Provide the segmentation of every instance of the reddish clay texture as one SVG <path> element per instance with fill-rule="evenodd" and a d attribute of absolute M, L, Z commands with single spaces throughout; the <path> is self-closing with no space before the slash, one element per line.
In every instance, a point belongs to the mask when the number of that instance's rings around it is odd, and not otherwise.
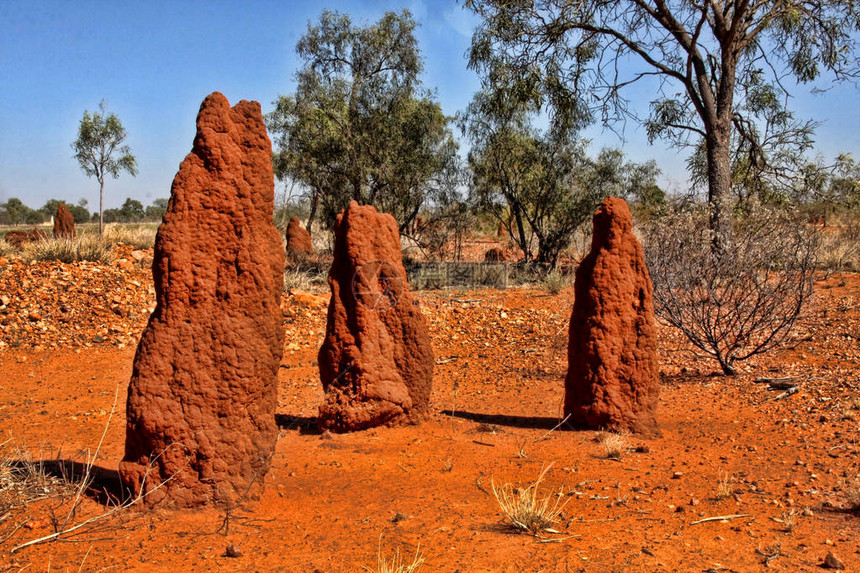
<path fill-rule="evenodd" d="M 494 247 L 487 250 L 484 256 L 485 262 L 504 262 L 506 258 L 503 250 L 497 247 Z"/>
<path fill-rule="evenodd" d="M 274 191 L 271 149 L 259 103 L 243 100 L 231 109 L 225 97 L 216 91 L 203 101 L 197 119 L 197 132 L 191 153 L 183 161 L 173 183 L 170 202 L 156 238 L 153 266 L 156 306 L 143 333 L 136 353 L 128 392 L 125 454 L 119 470 L 123 483 L 137 493 L 145 492 L 147 504 L 165 502 L 181 508 L 213 501 L 234 502 L 255 483 L 260 484 L 268 470 L 277 435 L 274 417 L 277 397 L 277 376 L 283 345 L 283 330 L 279 308 L 285 253 L 272 219 Z"/>
<path fill-rule="evenodd" d="M 652 286 L 641 246 L 632 231 L 632 219 L 626 201 L 611 197 L 604 200 L 593 216 L 593 235 L 591 249 L 577 270 L 574 283 L 575 296 L 569 328 L 568 371 L 566 379 L 564 413 L 575 428 L 629 431 L 650 435 L 659 435 L 655 414 L 659 390 L 659 378 L 656 331 L 652 297 Z"/>
<path fill-rule="evenodd" d="M 20 231 L 16 230 L 8 231 L 5 236 L 5 240 L 14 246 L 18 248 L 22 247 L 25 243 L 34 242 L 41 240 L 48 240 L 48 235 L 40 229 L 34 227 L 33 231 Z"/>
<path fill-rule="evenodd" d="M 286 232 L 287 246 L 287 253 L 293 256 L 300 256 L 312 254 L 313 250 L 310 233 L 301 225 L 299 218 L 294 216 L 289 221 Z"/>
<path fill-rule="evenodd" d="M 354 200 L 336 220 L 334 259 L 329 276 L 331 295 L 327 318 L 326 335 L 318 357 L 320 376 L 325 392 L 325 400 L 319 411 L 319 426 L 336 431 L 354 431 L 382 425 L 393 425 L 417 421 L 428 410 L 432 381 L 434 359 L 427 327 L 423 316 L 409 290 L 401 255 L 398 227 L 392 215 L 379 213 L 371 206 L 359 206 Z"/>
<path fill-rule="evenodd" d="M 72 214 L 65 205 L 64 203 L 59 203 L 54 220 L 53 235 L 55 239 L 60 238 L 74 238 L 76 234 L 74 218 Z"/>

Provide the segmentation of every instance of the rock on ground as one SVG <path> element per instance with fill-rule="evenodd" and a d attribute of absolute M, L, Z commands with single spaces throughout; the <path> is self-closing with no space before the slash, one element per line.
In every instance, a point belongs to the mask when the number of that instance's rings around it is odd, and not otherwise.
<path fill-rule="evenodd" d="M 610 197 L 606 199 L 594 214 L 591 250 L 577 269 L 574 286 L 575 300 L 569 327 L 568 370 L 565 386 L 564 414 L 570 416 L 569 422 L 576 428 L 627 431 L 655 435 L 659 433 L 655 416 L 659 387 L 656 330 L 652 297 L 652 286 L 641 246 L 632 231 L 632 219 L 625 200 Z"/>
<path fill-rule="evenodd" d="M 156 239 L 153 268 L 157 304 L 143 333 L 136 354 L 128 393 L 125 456 L 120 465 L 120 478 L 135 493 L 146 493 L 147 504 L 163 502 L 183 508 L 214 501 L 235 502 L 255 483 L 262 483 L 278 436 L 275 421 L 277 374 L 284 342 L 279 305 L 285 257 L 280 236 L 272 221 L 274 188 L 270 146 L 259 102 L 241 101 L 232 109 L 224 96 L 216 91 L 203 101 L 197 119 L 197 132 L 191 153 L 183 161 L 173 183 L 170 202 Z"/>
<path fill-rule="evenodd" d="M 325 339 L 317 357 L 326 399 L 319 412 L 320 427 L 336 431 L 350 431 L 417 421 L 429 406 L 434 360 L 425 320 L 409 290 L 401 255 L 398 228 L 392 215 L 379 213 L 371 206 L 359 206 L 354 200 L 336 220 L 334 259 L 329 276 L 331 292 Z"/>
<path fill-rule="evenodd" d="M 299 218 L 294 216 L 289 221 L 286 232 L 287 246 L 287 253 L 293 256 L 311 255 L 313 251 L 312 242 L 310 234 L 301 224 Z"/>
<path fill-rule="evenodd" d="M 59 203 L 56 214 L 54 218 L 53 237 L 56 239 L 61 238 L 65 238 L 69 239 L 74 238 L 76 234 L 74 218 L 72 214 L 65 205 L 64 203 Z"/>

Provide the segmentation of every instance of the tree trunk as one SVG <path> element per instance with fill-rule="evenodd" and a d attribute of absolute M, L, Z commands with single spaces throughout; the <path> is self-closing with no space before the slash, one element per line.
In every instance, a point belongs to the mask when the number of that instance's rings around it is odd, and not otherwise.
<path fill-rule="evenodd" d="M 313 187 L 311 193 L 311 197 L 310 212 L 306 224 L 306 229 L 310 235 L 312 233 L 312 228 L 315 218 L 319 200 L 319 191 Z"/>
<path fill-rule="evenodd" d="M 706 139 L 708 181 L 709 228 L 713 233 L 713 247 L 717 253 L 724 252 L 732 242 L 733 232 L 733 198 L 731 174 L 730 143 L 731 128 L 729 124 L 724 127 L 718 126 L 711 130 Z"/>
<path fill-rule="evenodd" d="M 718 360 L 724 375 L 729 376 L 733 376 L 737 375 L 737 371 L 734 367 L 732 362 L 722 356 L 718 356 Z"/>
<path fill-rule="evenodd" d="M 102 239 L 103 237 L 103 197 L 104 181 L 102 177 L 99 178 L 100 188 L 99 216 L 99 238 Z"/>
<path fill-rule="evenodd" d="M 527 240 L 521 214 L 519 208 L 516 206 L 512 205 L 515 218 L 517 224 L 517 228 L 519 236 L 519 241 L 520 247 L 524 254 L 525 262 L 529 262 L 531 258 L 531 254 L 527 244 Z"/>

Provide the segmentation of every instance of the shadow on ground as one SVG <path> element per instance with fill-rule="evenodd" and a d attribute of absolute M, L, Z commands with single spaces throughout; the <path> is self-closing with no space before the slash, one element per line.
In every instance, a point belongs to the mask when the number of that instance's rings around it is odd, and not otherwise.
<path fill-rule="evenodd" d="M 486 414 L 462 411 L 457 411 L 443 410 L 439 412 L 443 415 L 455 418 L 468 420 L 483 424 L 526 429 L 538 429 L 551 430 L 557 427 L 560 429 L 573 429 L 567 424 L 560 426 L 560 419 L 553 417 L 523 416 L 516 416 L 497 414 Z"/>

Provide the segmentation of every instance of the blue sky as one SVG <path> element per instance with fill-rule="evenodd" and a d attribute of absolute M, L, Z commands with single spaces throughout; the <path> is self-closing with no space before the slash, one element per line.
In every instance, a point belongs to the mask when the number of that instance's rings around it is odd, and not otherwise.
<path fill-rule="evenodd" d="M 425 63 L 424 86 L 436 90 L 445 112 L 452 115 L 466 106 L 480 83 L 466 67 L 465 57 L 475 19 L 454 1 L 333 1 L 322 3 L 279 1 L 228 2 L 219 0 L 127 2 L 0 0 L 0 153 L 0 202 L 17 196 L 33 208 L 52 198 L 73 202 L 86 197 L 91 210 L 98 206 L 98 184 L 81 173 L 70 148 L 84 109 L 95 110 L 103 98 L 122 121 L 129 134 L 128 143 L 138 160 L 140 174 L 135 178 L 125 175 L 106 183 L 105 207 L 118 207 L 128 196 L 149 204 L 155 198 L 167 196 L 178 165 L 191 148 L 199 104 L 206 95 L 218 89 L 234 104 L 241 99 L 258 100 L 266 113 L 278 95 L 294 91 L 294 75 L 300 64 L 294 48 L 310 20 L 316 20 L 323 8 L 350 13 L 354 22 L 367 24 L 379 18 L 385 10 L 409 9 L 420 25 L 416 33 Z M 842 150 L 860 157 L 860 91 L 855 85 L 843 85 L 816 97 L 801 86 L 790 104 L 799 116 L 824 122 L 817 132 L 817 150 L 829 159 Z M 685 184 L 683 155 L 660 144 L 648 146 L 640 127 L 628 123 L 624 140 L 597 127 L 587 131 L 594 154 L 603 146 L 621 147 L 632 160 L 656 159 L 663 172 L 662 185 L 680 190 Z M 642 104 L 646 106 L 651 96 L 642 93 Z"/>

